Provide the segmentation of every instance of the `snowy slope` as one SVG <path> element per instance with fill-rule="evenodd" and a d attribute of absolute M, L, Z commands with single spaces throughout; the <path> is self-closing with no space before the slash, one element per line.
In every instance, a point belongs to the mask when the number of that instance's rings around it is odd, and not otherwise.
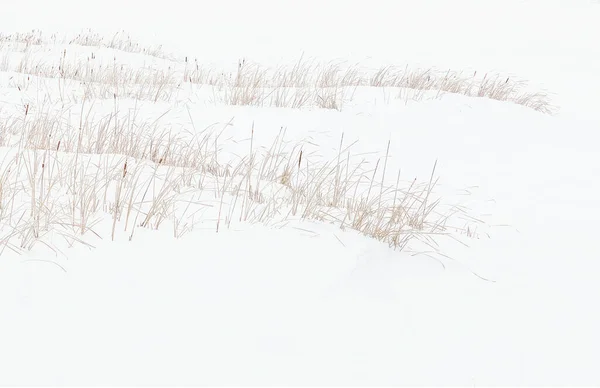
<path fill-rule="evenodd" d="M 123 132 L 139 123 L 141 131 L 163 130 L 183 138 L 192 130 L 210 128 L 221 134 L 197 150 L 216 153 L 218 163 L 246 166 L 248 150 L 269 149 L 285 127 L 285 147 L 297 159 L 293 146 L 301 143 L 307 167 L 298 169 L 298 180 L 320 163 L 337 162 L 341 136 L 356 160 L 365 159 L 365 183 L 377 162 L 387 160 L 385 176 L 379 166 L 377 177 L 393 187 L 399 170 L 403 189 L 414 180 L 426 186 L 437 160 L 432 200 L 440 198 L 440 213 L 459 205 L 443 235 L 431 234 L 430 246 L 414 238 L 402 252 L 348 227 L 341 229 L 333 206 L 321 220 L 288 215 L 284 194 L 290 186 L 262 183 L 264 197 L 280 199 L 257 207 L 253 222 L 244 221 L 233 189 L 224 195 L 227 177 L 207 178 L 190 190 L 186 185 L 172 189 L 195 204 L 198 215 L 179 218 L 195 223 L 194 229 L 173 237 L 186 229 L 168 219 L 158 228 L 126 225 L 125 216 L 113 226 L 111 185 L 106 203 L 91 216 L 90 229 L 78 243 L 57 233 L 45 235 L 31 249 L 17 248 L 26 231 L 19 231 L 21 214 L 7 209 L 26 209 L 31 199 L 20 192 L 13 202 L 3 199 L 0 268 L 0 384 L 256 384 L 477 385 L 600 385 L 599 307 L 597 221 L 600 217 L 600 158 L 597 151 L 600 51 L 588 37 L 596 35 L 600 5 L 584 1 L 468 2 L 379 2 L 375 6 L 307 3 L 302 8 L 282 7 L 268 1 L 255 7 L 237 3 L 239 12 L 227 15 L 227 4 L 204 3 L 208 24 L 198 24 L 183 2 L 174 1 L 171 10 L 156 11 L 127 29 L 154 43 L 163 41 L 183 56 L 204 55 L 205 63 L 234 67 L 242 55 L 264 63 L 297 58 L 302 50 L 313 57 L 371 61 L 375 63 L 500 72 L 531 80 L 529 87 L 549 89 L 561 111 L 552 116 L 512 103 L 451 93 L 404 100 L 397 89 L 358 87 L 339 111 L 307 106 L 300 109 L 229 105 L 215 98 L 215 88 L 187 84 L 157 103 L 148 98 L 111 98 L 110 89 L 88 101 L 80 83 L 0 71 L 0 118 L 7 138 L 14 136 L 16 146 L 1 148 L 2 188 L 27 186 L 29 169 L 16 176 L 10 164 L 21 151 L 19 133 L 35 133 L 19 121 L 24 115 L 57 128 L 79 128 L 81 116 L 100 122 L 118 109 Z M 36 165 L 38 157 L 58 170 L 74 165 L 106 167 L 106 177 L 85 180 L 85 187 L 101 192 L 101 182 L 119 182 L 124 159 L 143 182 L 154 167 L 112 154 L 85 154 L 73 165 L 74 151 L 61 152 L 72 141 L 46 153 L 23 152 L 22 165 Z M 117 60 L 136 69 L 169 65 L 169 61 L 145 54 L 61 44 L 44 44 L 30 56 L 49 64 L 75 52 L 112 66 Z M 89 15 L 41 19 L 46 4 L 32 6 L 31 28 L 72 30 L 96 26 Z M 122 5 L 108 32 L 124 27 L 140 9 L 134 2 Z M 69 174 L 56 181 L 65 191 L 46 201 L 56 210 L 70 205 Z M 7 22 L 20 11 L 9 6 L 0 18 L 2 28 L 23 30 Z M 163 34 L 150 34 L 153 22 L 176 23 Z M 311 34 L 297 32 L 312 16 L 316 28 Z M 10 50 L 8 66 L 17 65 L 23 59 Z M 257 11 L 270 7 L 279 17 L 268 17 Z M 366 18 L 371 25 L 367 32 L 355 27 Z M 110 13 L 113 5 L 106 1 L 97 11 Z M 213 35 L 198 48 L 198 36 Z M 73 5 L 60 1 L 57 9 L 68 10 Z M 161 191 L 158 183 L 148 190 L 155 196 Z M 307 13 L 293 23 L 290 13 Z M 334 16 L 343 11 L 348 15 L 344 23 Z M 335 26 L 339 35 L 323 39 Z M 150 212 L 140 204 L 139 218 Z M 60 231 L 62 219 L 51 224 Z M 565 26 L 552 22 L 559 15 Z M 414 32 L 426 24 L 423 34 Z"/>

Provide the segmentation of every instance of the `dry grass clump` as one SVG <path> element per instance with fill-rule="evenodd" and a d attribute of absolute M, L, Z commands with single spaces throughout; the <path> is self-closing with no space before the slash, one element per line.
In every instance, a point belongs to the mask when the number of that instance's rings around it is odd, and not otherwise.
<path fill-rule="evenodd" d="M 370 77 L 370 85 L 374 87 L 394 87 L 424 91 L 437 90 L 439 95 L 443 92 L 466 95 L 472 97 L 483 97 L 503 101 L 509 101 L 548 114 L 552 113 L 556 110 L 551 104 L 549 95 L 545 93 L 528 91 L 526 82 L 496 75 L 486 74 L 482 78 L 478 78 L 476 71 L 470 76 L 466 76 L 459 72 L 449 70 L 444 73 L 437 72 L 432 69 L 409 69 L 408 67 L 401 69 L 390 66 L 383 66 Z"/>
<path fill-rule="evenodd" d="M 162 45 L 145 46 L 133 39 L 129 34 L 124 31 L 120 31 L 116 33 L 110 38 L 106 38 L 90 29 L 89 29 L 73 37 L 69 42 L 69 44 L 78 44 L 84 46 L 103 47 L 131 53 L 147 55 L 163 59 L 173 59 L 173 56 L 166 54 L 163 50 Z"/>
<path fill-rule="evenodd" d="M 290 68 L 282 66 L 272 69 L 242 59 L 238 63 L 236 72 L 226 74 L 222 72 L 217 76 L 210 72 L 199 70 L 194 70 L 193 74 L 198 74 L 194 81 L 216 87 L 221 93 L 216 95 L 216 100 L 233 105 L 268 106 L 292 108 L 315 107 L 340 110 L 346 97 L 346 87 L 351 85 L 358 86 L 361 82 L 356 69 L 349 69 L 343 70 L 339 64 L 331 64 L 323 65 L 319 64 L 305 63 L 301 60 Z"/>
<path fill-rule="evenodd" d="M 413 237 L 435 247 L 434 236 L 448 235 L 447 221 L 451 213 L 458 212 L 457 208 L 452 207 L 442 210 L 439 199 L 433 199 L 433 193 L 437 182 L 433 179 L 435 167 L 430 181 L 423 184 L 417 183 L 416 179 L 409 183 L 408 187 L 400 187 L 400 172 L 397 173 L 395 186 L 386 184 L 387 152 L 384 158 L 376 161 L 374 168 L 368 168 L 369 163 L 365 160 L 358 161 L 351 155 L 350 146 L 344 146 L 342 134 L 339 153 L 336 159 L 320 164 L 312 165 L 299 147 L 288 157 L 281 158 L 278 154 L 267 153 L 264 157 L 264 163 L 279 159 L 279 163 L 275 162 L 271 166 L 280 166 L 274 176 L 279 176 L 281 184 L 287 187 L 287 196 L 281 196 L 272 208 L 253 212 L 256 221 L 267 222 L 275 216 L 285 219 L 291 216 L 298 216 L 302 219 L 316 220 L 333 223 L 343 229 L 349 228 L 388 244 L 391 247 L 403 249 Z"/>
<path fill-rule="evenodd" d="M 20 32 L 8 34 L 6 33 L 0 32 L 0 48 L 4 45 L 12 43 L 24 45 L 25 49 L 33 45 L 38 45 L 38 46 L 50 41 L 43 39 L 43 35 L 41 31 L 37 30 L 33 30 L 26 32 Z M 56 39 L 56 35 L 52 33 L 50 40 Z"/>
<path fill-rule="evenodd" d="M 157 164 L 181 167 L 200 168 L 208 165 L 214 149 L 206 143 L 211 140 L 211 133 L 206 131 L 195 134 L 187 132 L 172 131 L 158 119 L 151 121 L 140 121 L 135 111 L 128 110 L 126 114 L 119 111 L 118 100 L 115 99 L 114 111 L 99 118 L 95 116 L 93 103 L 82 103 L 77 112 L 73 108 L 53 109 L 42 106 L 25 106 L 23 116 L 13 116 L 0 122 L 0 147 L 13 147 L 18 146 L 24 149 L 43 150 L 92 155 L 109 154 L 123 155 L 134 159 L 147 160 Z M 66 120 L 66 117 L 78 117 L 77 121 Z"/>
<path fill-rule="evenodd" d="M 21 78 L 14 74 L 9 85 L 21 91 L 28 91 L 31 86 L 45 91 L 58 88 L 58 93 L 46 93 L 49 99 L 59 99 L 63 102 L 70 103 L 76 103 L 86 100 L 113 98 L 115 95 L 124 98 L 152 101 L 165 101 L 172 102 L 182 83 L 171 68 L 159 69 L 147 67 L 138 67 L 117 63 L 116 59 L 110 64 L 97 60 L 93 52 L 86 59 L 68 58 L 66 49 L 61 53 L 60 58 L 43 62 L 39 59 L 33 59 L 30 51 L 25 51 L 17 61 L 13 60 L 5 53 L 0 59 L 0 70 L 21 73 Z"/>
<path fill-rule="evenodd" d="M 224 99 L 227 104 L 234 105 L 245 105 L 262 106 L 265 96 L 265 88 L 267 87 L 266 76 L 266 70 L 256 65 L 240 61 L 238 65 L 237 73 L 224 82 L 225 86 L 225 95 Z"/>
<path fill-rule="evenodd" d="M 0 169 L 0 247 L 19 253 L 41 244 L 58 253 L 62 243 L 92 245 L 93 238 L 104 238 L 108 233 L 114 241 L 123 233 L 131 240 L 139 227 L 156 229 L 168 224 L 177 239 L 199 224 L 212 224 L 217 231 L 238 222 L 256 222 L 277 225 L 299 219 L 327 221 L 356 231 L 402 249 L 413 237 L 435 246 L 434 236 L 449 235 L 450 214 L 458 210 L 452 207 L 444 209 L 433 195 L 436 184 L 433 172 L 430 181 L 420 185 L 416 180 L 401 188 L 399 172 L 393 186 L 386 180 L 388 153 L 373 166 L 365 160 L 356 160 L 341 138 L 337 157 L 329 161 L 324 161 L 307 151 L 304 144 L 287 144 L 283 129 L 268 148 L 255 147 L 252 128 L 246 156 L 226 157 L 221 150 L 227 146 L 222 132 L 227 128 L 196 130 L 191 121 L 188 128 L 176 133 L 161 123 L 160 117 L 149 122 L 139 118 L 135 110 L 121 115 L 115 101 L 115 112 L 96 119 L 90 103 L 82 104 L 78 112 L 44 106 L 25 106 L 21 115 L 0 123 L 1 154 Z M 110 226 L 103 222 L 102 213 L 110 215 Z M 69 121 L 65 117 L 79 117 Z"/>
<path fill-rule="evenodd" d="M 405 100 L 420 100 L 431 90 L 437 98 L 446 93 L 454 93 L 474 97 L 483 97 L 516 103 L 544 113 L 552 113 L 555 109 L 551 104 L 548 94 L 538 91 L 530 91 L 525 82 L 510 77 L 488 74 L 478 78 L 476 71 L 471 76 L 452 71 L 439 72 L 434 69 L 414 69 L 386 66 L 373 70 L 340 62 L 319 63 L 301 58 L 291 66 L 266 67 L 243 59 L 239 61 L 235 70 L 231 72 L 211 68 L 187 57 L 180 61 L 166 56 L 159 47 L 143 47 L 124 32 L 120 32 L 108 39 L 92 31 L 85 31 L 67 40 L 61 40 L 54 34 L 47 40 L 38 30 L 23 34 L 0 35 L 0 48 L 7 44 L 18 45 L 4 50 L 0 60 L 0 71 L 19 73 L 40 78 L 61 80 L 63 89 L 80 89 L 78 93 L 68 97 L 78 101 L 84 96 L 88 98 L 109 98 L 113 95 L 144 100 L 172 102 L 184 84 L 212 87 L 213 102 L 234 105 L 267 106 L 294 108 L 317 108 L 341 110 L 346 102 L 352 100 L 358 87 L 397 88 L 397 98 Z M 66 48 L 59 57 L 48 59 L 33 55 L 37 47 L 50 42 L 72 44 L 87 47 L 102 47 L 124 52 L 137 53 L 169 59 L 167 65 L 150 67 L 134 67 L 118 62 L 116 52 L 111 64 L 97 59 L 93 50 L 85 56 L 67 56 Z M 67 85 L 68 80 L 80 82 L 80 85 Z M 19 86 L 29 83 L 22 80 Z"/>
<path fill-rule="evenodd" d="M 28 50 L 31 46 L 54 45 L 77 45 L 112 49 L 131 53 L 147 55 L 162 59 L 173 59 L 173 56 L 164 52 L 161 45 L 147 46 L 141 44 L 124 31 L 120 31 L 116 33 L 111 37 L 107 37 L 90 29 L 87 29 L 73 36 L 60 36 L 54 33 L 49 36 L 44 35 L 41 30 L 34 30 L 22 33 L 0 33 L 0 46 L 8 44 L 17 45 L 12 47 L 21 51 Z"/>

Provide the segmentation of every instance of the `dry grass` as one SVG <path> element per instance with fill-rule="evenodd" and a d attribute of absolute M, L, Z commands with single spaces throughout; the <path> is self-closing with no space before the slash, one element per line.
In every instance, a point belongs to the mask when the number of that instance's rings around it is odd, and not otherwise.
<path fill-rule="evenodd" d="M 545 94 L 524 92 L 525 84 L 496 76 L 463 76 L 459 73 L 388 67 L 373 71 L 342 63 L 317 63 L 301 58 L 296 64 L 272 69 L 241 59 L 232 73 L 204 68 L 197 60 L 167 61 L 161 66 L 133 67 L 117 61 L 118 50 L 166 58 L 159 48 L 144 48 L 122 33 L 108 40 L 88 31 L 66 42 L 86 47 L 85 56 L 72 55 L 69 46 L 54 58 L 40 60 L 38 46 L 62 40 L 52 35 L 48 41 L 37 31 L 0 37 L 1 56 L 0 71 L 10 72 L 9 83 L 19 90 L 23 102 L 21 111 L 0 120 L 0 253 L 7 249 L 19 253 L 42 245 L 58 254 L 63 243 L 92 245 L 95 238 L 134 239 L 137 228 L 172 228 L 175 239 L 201 225 L 218 231 L 240 222 L 256 222 L 277 226 L 296 220 L 319 220 L 354 230 L 402 250 L 414 237 L 437 249 L 437 236 L 450 236 L 461 228 L 452 224 L 453 214 L 466 212 L 463 208 L 443 206 L 436 194 L 435 166 L 428 182 L 402 182 L 400 173 L 388 169 L 389 152 L 374 161 L 357 158 L 341 136 L 337 156 L 326 161 L 308 151 L 307 143 L 288 144 L 283 129 L 268 148 L 255 145 L 253 128 L 248 129 L 248 147 L 244 154 L 232 156 L 222 151 L 230 146 L 222 128 L 195 129 L 192 119 L 176 130 L 160 117 L 140 117 L 138 108 L 120 109 L 121 98 L 176 104 L 183 88 L 210 87 L 215 102 L 233 105 L 267 106 L 342 110 L 358 87 L 396 88 L 399 98 L 421 99 L 425 92 L 453 93 L 511 101 L 544 112 L 552 111 Z M 112 63 L 96 58 L 95 47 L 116 49 Z M 96 105 L 107 99 L 115 106 L 100 116 Z M 109 215 L 110 226 L 104 222 Z"/>
<path fill-rule="evenodd" d="M 173 102 L 184 84 L 212 87 L 213 102 L 235 105 L 268 106 L 294 108 L 317 108 L 341 110 L 346 102 L 352 100 L 357 87 L 397 88 L 397 98 L 404 100 L 421 100 L 427 91 L 434 91 L 438 98 L 445 93 L 454 93 L 474 97 L 482 97 L 519 104 L 544 113 L 555 112 L 547 93 L 530 90 L 525 82 L 511 77 L 489 74 L 478 76 L 476 72 L 468 76 L 459 72 L 388 66 L 373 70 L 341 62 L 319 63 L 301 58 L 293 65 L 268 68 L 244 59 L 240 60 L 235 71 L 229 72 L 208 67 L 187 57 L 180 61 L 163 53 L 160 47 L 143 47 L 122 31 L 109 39 L 91 31 L 84 32 L 74 37 L 61 39 L 54 35 L 47 39 L 38 30 L 24 34 L 0 35 L 0 48 L 4 47 L 0 59 L 0 71 L 27 74 L 20 80 L 12 83 L 25 90 L 33 77 L 61 80 L 68 90 L 77 89 L 81 91 L 72 96 L 63 96 L 77 103 L 84 96 L 89 99 L 110 97 L 114 95 L 144 100 Z M 86 57 L 67 55 L 67 48 L 61 57 L 50 60 L 34 55 L 41 45 L 60 42 L 89 47 Z M 167 66 L 133 67 L 117 61 L 118 51 L 148 55 L 158 58 L 169 58 Z M 99 61 L 93 52 L 98 46 L 115 50 L 114 62 L 110 63 Z M 77 81 L 74 85 L 67 81 Z"/>
<path fill-rule="evenodd" d="M 163 59 L 173 59 L 173 56 L 168 54 L 163 51 L 162 46 L 147 46 L 138 42 L 124 31 L 119 31 L 110 37 L 106 37 L 88 28 L 75 36 L 60 36 L 55 33 L 48 36 L 44 35 L 41 30 L 34 30 L 26 32 L 19 32 L 10 34 L 0 33 L 0 47 L 12 44 L 14 49 L 24 51 L 33 46 L 52 45 L 62 44 L 63 45 L 78 45 L 112 49 L 131 53 L 147 55 Z"/>
<path fill-rule="evenodd" d="M 350 228 L 398 248 L 404 248 L 413 237 L 435 246 L 434 236 L 448 235 L 448 214 L 456 209 L 441 210 L 438 200 L 434 200 L 435 180 L 420 184 L 415 181 L 403 188 L 398 178 L 394 187 L 386 184 L 387 155 L 373 167 L 365 160 L 356 160 L 341 138 L 337 158 L 324 162 L 304 150 L 304 144 L 287 144 L 283 129 L 268 148 L 254 146 L 252 128 L 247 154 L 232 159 L 220 154 L 225 146 L 222 134 L 225 129 L 208 128 L 196 131 L 191 121 L 187 129 L 175 134 L 158 119 L 150 122 L 139 119 L 136 112 L 121 113 L 115 100 L 115 112 L 96 119 L 91 101 L 81 105 L 77 111 L 58 109 L 48 106 L 26 106 L 21 115 L 0 123 L 0 134 L 3 159 L 0 163 L 0 246 L 18 253 L 42 245 L 59 254 L 61 243 L 92 245 L 93 238 L 104 238 L 108 232 L 113 241 L 123 235 L 132 240 L 138 227 L 156 229 L 166 225 L 172 226 L 174 237 L 180 237 L 194 228 L 198 222 L 211 223 L 216 230 L 230 227 L 234 222 L 255 222 L 280 225 L 297 219 L 318 220 L 336 224 L 341 228 Z M 101 222 L 103 212 L 111 216 L 109 228 Z M 78 117 L 69 122 L 65 117 Z"/>
<path fill-rule="evenodd" d="M 442 92 L 466 95 L 466 96 L 488 98 L 501 101 L 506 101 L 522 105 L 549 115 L 555 111 L 555 107 L 551 104 L 549 95 L 543 92 L 532 92 L 527 90 L 527 83 L 519 80 L 513 80 L 509 77 L 502 77 L 498 75 L 485 74 L 482 78 L 478 77 L 476 72 L 469 76 L 449 70 L 444 73 L 437 72 L 432 69 L 416 69 L 412 70 L 407 67 L 403 69 L 387 66 L 381 68 L 370 77 L 370 85 L 376 87 L 393 87 L 423 91 L 438 91 L 438 97 Z M 420 94 L 413 93 L 417 100 Z"/>

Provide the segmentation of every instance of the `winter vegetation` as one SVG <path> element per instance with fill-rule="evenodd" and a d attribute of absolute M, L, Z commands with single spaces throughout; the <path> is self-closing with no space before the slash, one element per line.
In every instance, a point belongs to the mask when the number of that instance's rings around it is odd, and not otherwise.
<path fill-rule="evenodd" d="M 244 129 L 246 147 L 229 139 L 228 123 L 201 128 L 196 127 L 189 101 L 207 96 L 206 105 L 239 105 L 299 109 L 340 109 L 357 94 L 370 95 L 388 89 L 388 98 L 405 104 L 425 98 L 440 99 L 446 92 L 509 101 L 546 113 L 552 110 L 545 94 L 524 92 L 515 81 L 485 75 L 480 81 L 449 72 L 439 77 L 431 70 L 400 70 L 387 66 L 369 75 L 355 67 L 343 69 L 340 64 L 315 64 L 301 60 L 291 68 L 280 67 L 272 71 L 240 60 L 236 73 L 207 70 L 195 60 L 175 61 L 158 48 L 144 47 L 119 33 L 109 40 L 89 31 L 65 40 L 57 40 L 57 34 L 45 40 L 39 31 L 24 34 L 2 35 L 2 81 L 17 103 L 4 105 L 0 125 L 0 144 L 5 150 L 0 174 L 2 178 L 2 246 L 17 253 L 39 245 L 64 254 L 56 245 L 57 240 L 72 245 L 79 242 L 93 247 L 87 236 L 106 238 L 109 233 L 96 227 L 102 213 L 111 217 L 110 239 L 118 233 L 125 233 L 131 241 L 138 227 L 156 229 L 167 223 L 177 239 L 198 224 L 212 222 L 215 232 L 236 222 L 280 224 L 294 218 L 331 222 L 342 229 L 349 228 L 401 249 L 415 236 L 435 249 L 435 237 L 469 233 L 478 220 L 457 204 L 441 205 L 436 192 L 435 160 L 428 180 L 401 182 L 401 171 L 388 170 L 389 141 L 386 153 L 370 160 L 355 156 L 342 131 L 336 153 L 330 159 L 316 158 L 308 143 L 288 141 L 282 127 L 269 144 L 254 145 L 254 125 Z M 138 63 L 128 64 L 117 57 Z"/>
<path fill-rule="evenodd" d="M 487 385 L 598 385 L 599 313 L 590 297 L 596 295 L 599 251 L 594 232 L 600 213 L 600 160 L 597 149 L 600 50 L 588 40 L 597 33 L 600 8 L 588 2 L 480 1 L 409 0 L 368 3 L 301 1 L 302 5 L 266 0 L 204 4 L 174 0 L 159 11 L 145 3 L 108 0 L 83 12 L 66 0 L 32 6 L 39 20 L 8 3 L 0 13 L 0 384 L 26 385 Z M 563 32 L 553 20 L 575 21 Z M 28 28 L 10 30 L 12 18 Z M 538 18 L 541 7 L 554 18 Z"/>
<path fill-rule="evenodd" d="M 345 102 L 351 101 L 359 88 L 389 88 L 396 99 L 417 100 L 424 98 L 440 98 L 443 93 L 454 93 L 517 103 L 545 113 L 551 113 L 554 109 L 546 92 L 528 90 L 525 82 L 496 74 L 464 74 L 460 71 L 410 68 L 406 66 L 384 66 L 377 69 L 367 69 L 341 61 L 321 63 L 313 59 L 300 58 L 296 63 L 272 68 L 240 59 L 235 70 L 215 69 L 187 56 L 178 60 L 162 52 L 160 47 L 144 47 L 124 33 L 117 33 L 111 38 L 104 38 L 92 31 L 83 32 L 74 37 L 57 38 L 57 33 L 46 39 L 39 30 L 24 34 L 0 35 L 0 47 L 3 47 L 0 70 L 11 74 L 10 85 L 27 91 L 32 83 L 47 82 L 58 79 L 63 80 L 61 102 L 79 102 L 83 99 L 105 99 L 114 96 L 148 101 L 174 103 L 182 96 L 201 90 L 206 92 L 207 99 L 215 103 L 269 107 L 298 108 L 312 107 L 341 110 Z M 141 54 L 147 56 L 135 65 L 128 61 L 133 57 L 122 53 Z"/>

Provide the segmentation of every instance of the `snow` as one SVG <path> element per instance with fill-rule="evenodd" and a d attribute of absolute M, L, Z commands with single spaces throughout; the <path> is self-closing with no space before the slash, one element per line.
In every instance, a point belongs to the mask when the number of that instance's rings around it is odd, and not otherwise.
<path fill-rule="evenodd" d="M 11 385 L 157 385 L 522 385 L 600 385 L 600 310 L 597 305 L 600 248 L 596 241 L 600 207 L 600 158 L 597 150 L 600 50 L 591 37 L 599 35 L 600 4 L 586 1 L 445 1 L 295 2 L 204 2 L 191 12 L 192 2 L 171 0 L 169 8 L 152 9 L 139 2 L 104 2 L 76 12 L 72 2 L 30 2 L 31 14 L 23 19 L 20 7 L 9 4 L 0 16 L 2 31 L 33 29 L 70 32 L 89 27 L 109 35 L 122 28 L 150 42 L 217 66 L 235 66 L 241 56 L 269 65 L 306 57 L 358 61 L 375 66 L 391 64 L 507 74 L 531 81 L 528 87 L 548 89 L 560 112 L 550 116 L 513 103 L 453 94 L 403 101 L 394 89 L 360 87 L 340 111 L 307 107 L 300 109 L 227 105 L 215 100 L 211 88 L 183 86 L 175 103 L 118 99 L 120 115 L 137 110 L 139 122 L 154 122 L 184 137 L 190 128 L 222 131 L 218 161 L 234 163 L 249 153 L 251 136 L 254 150 L 268 149 L 284 127 L 286 148 L 302 142 L 309 166 L 338 158 L 341 135 L 357 159 L 366 158 L 368 170 L 384 160 L 389 140 L 386 182 L 394 186 L 399 169 L 403 186 L 429 181 L 436 160 L 435 177 L 440 177 L 433 194 L 442 209 L 463 208 L 448 221 L 457 228 L 448 236 L 433 236 L 438 250 L 414 238 L 402 252 L 335 222 L 288 216 L 282 204 L 280 215 L 265 222 L 243 222 L 236 215 L 228 227 L 222 214 L 236 214 L 235 196 L 217 194 L 227 180 L 207 180 L 204 189 L 182 190 L 180 199 L 192 198 L 199 203 L 194 229 L 175 239 L 173 220 L 168 218 L 158 229 L 136 227 L 119 220 L 112 240 L 113 217 L 107 207 L 94 212 L 96 236 L 87 232 L 84 244 L 70 244 L 56 235 L 47 236 L 55 251 L 40 243 L 27 250 L 5 248 L 0 256 L 0 383 Z M 68 94 L 53 80 L 32 81 L 23 93 L 14 86 L 23 74 L 0 72 L 0 122 L 6 123 L 23 115 L 24 104 L 30 102 L 34 116 L 46 92 L 54 101 L 43 106 L 76 126 L 82 113 L 91 108 L 96 121 L 114 112 L 114 98 L 85 101 L 75 95 L 83 90 L 76 81 L 67 85 Z M 84 58 L 92 52 L 112 67 L 113 55 L 133 68 L 170 66 L 167 60 L 105 48 L 48 45 L 36 53 L 46 62 L 59 61 L 63 48 Z M 110 165 L 120 175 L 123 159 L 117 155 L 79 155 L 100 165 Z M 0 173 L 21 149 L 0 148 Z M 3 239 L 21 214 L 7 218 L 2 208 Z M 49 203 L 60 209 L 71 199 L 57 191 Z M 57 153 L 57 166 L 69 166 L 74 153 Z M 150 175 L 152 164 L 139 162 L 140 180 Z M 280 195 L 279 186 L 265 185 L 265 195 Z M 17 209 L 26 207 L 30 197 L 16 197 Z M 149 198 L 158 193 L 160 187 L 151 187 Z M 127 159 L 132 172 L 139 165 Z"/>

